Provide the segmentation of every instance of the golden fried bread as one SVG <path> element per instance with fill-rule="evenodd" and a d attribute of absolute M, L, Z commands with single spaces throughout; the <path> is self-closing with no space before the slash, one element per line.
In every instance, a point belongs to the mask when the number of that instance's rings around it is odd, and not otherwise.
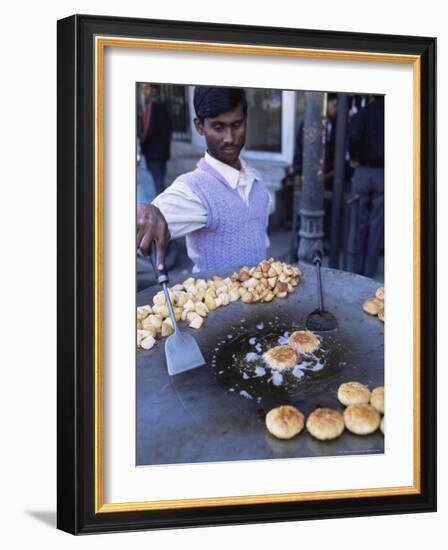
<path fill-rule="evenodd" d="M 266 416 L 266 426 L 269 432 L 274 436 L 280 439 L 289 439 L 301 432 L 304 426 L 304 417 L 303 413 L 293 406 L 287 405 L 282 406 L 270 410 Z"/>
<path fill-rule="evenodd" d="M 377 315 L 379 311 L 383 306 L 383 302 L 382 301 L 377 299 L 378 298 L 369 298 L 363 302 L 363 310 L 367 313 L 371 315 Z"/>
<path fill-rule="evenodd" d="M 338 389 L 338 398 L 341 403 L 346 406 L 353 404 L 364 403 L 369 403 L 370 397 L 370 392 L 368 388 L 364 385 L 358 382 L 351 381 L 341 384 Z"/>
<path fill-rule="evenodd" d="M 370 398 L 370 403 L 379 413 L 384 414 L 384 387 L 382 386 L 376 388 L 372 390 Z"/>
<path fill-rule="evenodd" d="M 350 405 L 344 411 L 343 415 L 346 428 L 353 433 L 359 435 L 367 435 L 376 431 L 379 427 L 381 418 L 377 410 L 369 404 L 363 403 Z"/>
<path fill-rule="evenodd" d="M 309 353 L 314 351 L 319 348 L 320 343 L 319 339 L 313 332 L 306 330 L 302 331 L 296 331 L 292 333 L 289 337 L 289 345 L 299 353 Z"/>
<path fill-rule="evenodd" d="M 281 345 L 272 348 L 267 351 L 263 354 L 263 358 L 269 367 L 277 370 L 294 367 L 298 361 L 298 355 L 290 346 L 286 345 Z"/>
<path fill-rule="evenodd" d="M 340 436 L 344 430 L 344 422 L 342 414 L 334 409 L 326 408 L 316 408 L 309 416 L 306 423 L 307 430 L 314 438 L 321 440 L 331 440 Z"/>

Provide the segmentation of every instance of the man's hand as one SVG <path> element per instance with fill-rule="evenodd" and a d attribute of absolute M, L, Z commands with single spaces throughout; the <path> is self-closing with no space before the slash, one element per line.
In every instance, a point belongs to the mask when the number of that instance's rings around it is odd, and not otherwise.
<path fill-rule="evenodd" d="M 152 243 L 155 242 L 156 247 L 157 267 L 159 271 L 163 271 L 166 251 L 170 238 L 167 222 L 158 208 L 150 204 L 140 204 L 137 210 L 137 246 L 145 255 L 149 254 Z"/>

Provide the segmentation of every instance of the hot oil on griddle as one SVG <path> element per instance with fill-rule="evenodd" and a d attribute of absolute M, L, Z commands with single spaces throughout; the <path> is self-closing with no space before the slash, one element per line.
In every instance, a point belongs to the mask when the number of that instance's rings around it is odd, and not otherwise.
<path fill-rule="evenodd" d="M 283 321 L 276 317 L 269 321 L 264 321 L 249 327 L 243 319 L 239 327 L 233 327 L 226 339 L 218 342 L 214 350 L 211 363 L 221 384 L 230 392 L 239 394 L 244 398 L 256 400 L 259 404 L 265 398 L 294 397 L 311 393 L 318 387 L 320 391 L 339 371 L 344 362 L 342 346 L 338 343 L 336 334 L 322 333 L 318 335 L 321 343 L 320 348 L 313 353 L 302 354 L 299 362 L 294 368 L 281 370 L 270 369 L 263 360 L 262 354 L 276 345 L 287 344 L 289 335 L 296 330 L 304 330 L 304 327 Z"/>

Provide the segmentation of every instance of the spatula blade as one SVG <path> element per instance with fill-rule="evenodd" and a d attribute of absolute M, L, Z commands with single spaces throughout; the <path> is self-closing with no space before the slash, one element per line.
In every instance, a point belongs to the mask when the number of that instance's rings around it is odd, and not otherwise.
<path fill-rule="evenodd" d="M 184 332 L 176 331 L 166 339 L 165 346 L 165 353 L 167 364 L 167 369 L 170 376 L 172 376 L 190 370 L 205 365 L 205 360 L 197 342 L 193 336 Z"/>
<path fill-rule="evenodd" d="M 314 332 L 323 332 L 336 330 L 338 326 L 337 322 L 335 318 L 332 314 L 325 310 L 321 310 L 317 309 L 312 312 L 307 318 L 305 324 L 307 329 Z"/>

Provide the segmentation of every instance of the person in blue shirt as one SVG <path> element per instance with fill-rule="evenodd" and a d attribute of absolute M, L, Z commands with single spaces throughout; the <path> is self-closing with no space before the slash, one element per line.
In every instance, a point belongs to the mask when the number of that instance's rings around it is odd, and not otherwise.
<path fill-rule="evenodd" d="M 358 273 L 370 277 L 374 277 L 377 271 L 379 257 L 384 244 L 384 97 L 371 95 L 367 105 L 351 118 L 348 130 L 348 145 L 352 164 L 355 168 L 352 192 L 360 196 L 359 217 L 359 224 L 356 249 L 358 260 Z"/>

